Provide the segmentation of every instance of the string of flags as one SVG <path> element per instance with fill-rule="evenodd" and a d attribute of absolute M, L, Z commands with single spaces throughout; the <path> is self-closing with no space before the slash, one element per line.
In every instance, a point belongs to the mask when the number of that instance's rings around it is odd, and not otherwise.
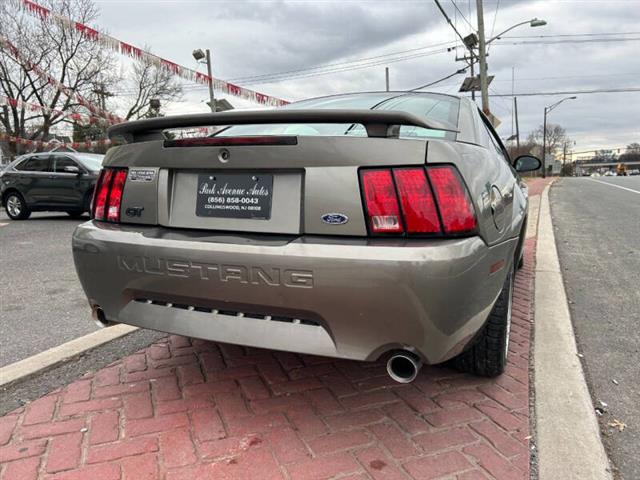
<path fill-rule="evenodd" d="M 38 112 L 44 115 L 48 115 L 52 117 L 62 117 L 79 124 L 86 125 L 96 124 L 103 125 L 110 125 L 113 123 L 107 119 L 88 113 L 73 111 L 65 111 L 57 109 L 53 109 L 39 104 L 23 101 L 23 100 L 0 95 L 0 106 L 8 106 L 32 112 Z"/>
<path fill-rule="evenodd" d="M 103 139 L 79 142 L 64 142 L 54 139 L 48 141 L 27 139 L 20 137 L 8 135 L 4 133 L 0 133 L 0 141 L 5 141 L 12 143 L 29 147 L 33 147 L 34 151 L 41 150 L 49 150 L 55 147 L 63 147 L 70 148 L 74 150 L 91 149 L 103 146 L 112 146 L 115 142 L 110 139 Z"/>
<path fill-rule="evenodd" d="M 120 123 L 126 120 L 105 110 L 96 106 L 75 90 L 66 86 L 51 75 L 46 72 L 36 64 L 32 62 L 21 53 L 19 49 L 6 38 L 0 35 L 0 47 L 11 55 L 23 66 L 37 74 L 42 79 L 68 97 L 72 99 L 82 106 L 89 110 L 93 116 L 101 117 L 111 124 Z"/>
<path fill-rule="evenodd" d="M 106 138 L 94 140 L 65 142 L 56 139 L 52 139 L 47 141 L 34 139 L 29 139 L 21 137 L 9 135 L 0 131 L 0 142 L 4 141 L 32 148 L 32 152 L 40 150 L 46 151 L 56 147 L 63 147 L 70 148 L 74 150 L 89 150 L 100 147 L 119 145 L 119 141 Z M 184 130 L 183 133 L 187 136 L 195 135 L 200 136 L 205 136 L 211 133 L 210 127 L 200 127 Z"/>
<path fill-rule="evenodd" d="M 184 79 L 197 83 L 207 85 L 212 82 L 215 89 L 259 104 L 276 107 L 286 105 L 288 101 L 265 94 L 218 79 L 177 64 L 161 57 L 122 41 L 79 22 L 70 19 L 36 3 L 31 0 L 12 0 L 20 2 L 21 7 L 33 16 L 44 22 L 54 22 L 65 29 L 79 32 L 86 38 L 118 53 L 156 66 Z"/>

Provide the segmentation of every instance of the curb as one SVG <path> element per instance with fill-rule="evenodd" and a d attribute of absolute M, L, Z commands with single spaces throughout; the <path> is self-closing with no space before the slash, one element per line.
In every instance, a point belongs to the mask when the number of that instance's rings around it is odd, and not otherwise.
<path fill-rule="evenodd" d="M 612 479 L 609 463 L 600 437 L 598 424 L 579 358 L 556 248 L 548 196 L 550 186 L 546 186 L 541 196 L 538 226 L 535 275 L 535 309 L 534 378 L 536 431 L 538 454 L 538 480 L 551 480 L 560 478 L 585 480 Z"/>
<path fill-rule="evenodd" d="M 123 324 L 119 324 L 96 331 L 22 360 L 0 368 L 0 389 L 27 378 L 35 374 L 67 362 L 88 351 L 111 341 L 129 334 L 137 330 L 139 328 Z"/>

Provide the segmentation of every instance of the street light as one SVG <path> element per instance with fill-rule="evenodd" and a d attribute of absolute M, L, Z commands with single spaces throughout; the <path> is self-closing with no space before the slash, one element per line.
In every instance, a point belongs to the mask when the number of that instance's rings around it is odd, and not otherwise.
<path fill-rule="evenodd" d="M 532 27 L 544 26 L 548 22 L 536 18 L 513 25 L 496 36 L 487 41 L 485 40 L 483 12 L 482 7 L 482 0 L 477 0 L 478 29 L 479 43 L 480 82 L 481 86 L 482 106 L 483 111 L 485 114 L 489 114 L 489 104 L 488 87 L 487 74 L 486 51 L 486 46 L 507 32 L 523 25 L 528 24 Z"/>
<path fill-rule="evenodd" d="M 533 28 L 547 25 L 547 23 L 544 19 L 533 18 L 533 19 L 516 24 L 510 27 L 499 34 L 493 37 L 485 43 L 488 44 L 499 38 L 506 33 L 520 26 L 527 24 Z"/>
<path fill-rule="evenodd" d="M 214 95 L 213 84 L 211 61 L 210 50 L 206 49 L 203 53 L 202 49 L 197 49 L 192 52 L 193 58 L 199 63 L 203 63 L 207 65 L 207 70 L 209 79 L 208 86 L 209 87 L 210 105 L 211 110 L 214 114 L 216 111 L 216 104 Z M 205 61 L 201 60 L 205 59 Z"/>
<path fill-rule="evenodd" d="M 550 112 L 566 100 L 572 100 L 577 98 L 575 95 L 570 97 L 566 97 L 553 104 L 549 106 L 544 108 L 543 134 L 542 159 L 542 174 L 543 178 L 546 178 L 546 140 L 547 118 L 547 114 Z"/>

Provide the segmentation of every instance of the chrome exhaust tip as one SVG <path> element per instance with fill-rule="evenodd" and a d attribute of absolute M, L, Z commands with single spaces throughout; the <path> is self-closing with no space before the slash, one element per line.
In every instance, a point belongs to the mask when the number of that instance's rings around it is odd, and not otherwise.
<path fill-rule="evenodd" d="M 114 325 L 114 323 L 107 320 L 105 313 L 99 305 L 92 305 L 92 317 L 95 323 L 101 328 L 105 328 Z"/>
<path fill-rule="evenodd" d="M 416 378 L 423 364 L 422 360 L 416 355 L 408 351 L 404 351 L 395 354 L 390 357 L 387 363 L 387 371 L 392 379 L 400 383 L 410 383 Z"/>

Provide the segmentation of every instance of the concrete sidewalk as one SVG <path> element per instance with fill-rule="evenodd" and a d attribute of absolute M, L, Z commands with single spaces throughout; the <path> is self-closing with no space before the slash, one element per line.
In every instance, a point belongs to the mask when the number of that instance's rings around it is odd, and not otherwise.
<path fill-rule="evenodd" d="M 529 477 L 529 343 L 532 318 L 534 238 L 527 239 L 525 266 L 516 276 L 508 372 L 496 379 L 473 378 L 442 367 L 425 367 L 414 384 L 400 385 L 388 379 L 384 363 L 360 363 L 239 347 L 172 336 L 74 382 L 0 418 L 0 479 L 5 480 L 45 478 L 50 479 L 267 479 L 384 478 L 395 479 L 523 479 Z M 538 179 L 530 182 L 530 195 L 539 195 L 547 180 Z"/>

